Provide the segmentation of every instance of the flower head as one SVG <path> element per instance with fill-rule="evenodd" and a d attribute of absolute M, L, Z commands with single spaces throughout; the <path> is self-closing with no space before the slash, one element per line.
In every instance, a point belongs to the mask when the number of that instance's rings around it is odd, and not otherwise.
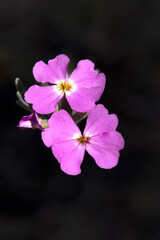
<path fill-rule="evenodd" d="M 47 121 L 40 118 L 38 116 L 36 113 L 33 113 L 27 116 L 23 116 L 19 123 L 20 124 L 16 126 L 22 129 L 30 128 L 34 129 L 38 129 L 42 130 L 47 127 L 48 127 Z"/>
<path fill-rule="evenodd" d="M 118 117 L 114 114 L 108 114 L 108 111 L 103 105 L 99 104 L 92 110 L 89 112 L 85 128 L 82 134 L 77 126 L 70 116 L 65 110 L 61 110 L 54 113 L 48 121 L 49 127 L 45 129 L 42 133 L 42 139 L 44 143 L 47 147 L 51 147 L 54 155 L 57 159 L 60 164 L 61 169 L 66 173 L 72 175 L 78 175 L 81 171 L 80 166 L 83 160 L 84 156 L 85 150 L 93 157 L 95 161 L 98 166 L 105 169 L 109 169 L 117 165 L 119 157 L 119 150 L 123 149 L 124 145 L 124 140 L 120 133 L 116 131 L 118 123 Z"/>
<path fill-rule="evenodd" d="M 104 74 L 94 70 L 94 64 L 89 60 L 82 60 L 78 62 L 77 66 L 69 77 L 67 69 L 69 63 L 69 59 L 66 55 L 62 54 L 53 59 L 48 61 L 48 65 L 41 61 L 36 63 L 33 69 L 33 74 L 37 82 L 45 84 L 49 83 L 49 86 L 45 86 L 33 85 L 27 90 L 25 94 L 25 98 L 26 102 L 33 104 L 33 108 L 37 113 L 44 114 L 49 114 L 54 112 L 59 101 L 65 96 L 69 104 L 72 109 L 78 112 L 87 112 L 94 108 L 96 103 L 100 98 L 104 90 L 106 79 Z"/>

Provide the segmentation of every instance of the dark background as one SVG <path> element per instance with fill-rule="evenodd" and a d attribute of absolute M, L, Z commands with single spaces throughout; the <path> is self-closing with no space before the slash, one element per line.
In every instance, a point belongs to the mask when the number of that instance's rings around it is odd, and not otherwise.
<path fill-rule="evenodd" d="M 160 176 L 159 172 L 160 166 L 160 123 L 160 33 L 159 29 L 160 1 L 122 0 L 103 1 L 91 0 L 47 1 L 34 0 L 30 1 L 14 0 L 0 1 L 0 108 L 1 112 L 0 125 L 0 240 L 62 240 L 66 239 L 75 240 L 160 240 L 160 194 L 159 190 Z M 33 83 L 32 69 L 35 62 L 42 60 L 46 62 L 61 53 L 67 54 L 71 60 L 70 69 L 74 68 L 79 60 L 88 58 L 95 62 L 97 68 L 104 72 L 107 78 L 106 88 L 100 101 L 112 113 L 116 113 L 120 120 L 118 130 L 124 136 L 126 143 L 125 149 L 121 151 L 121 155 L 118 166 L 111 170 L 105 170 L 98 168 L 92 158 L 86 153 L 82 166 L 82 173 L 76 177 L 65 175 L 60 169 L 50 150 L 43 145 L 39 131 L 28 130 L 22 131 L 16 127 L 22 116 L 28 113 L 15 104 L 16 98 L 15 94 L 14 79 L 19 76 L 28 87 Z"/>

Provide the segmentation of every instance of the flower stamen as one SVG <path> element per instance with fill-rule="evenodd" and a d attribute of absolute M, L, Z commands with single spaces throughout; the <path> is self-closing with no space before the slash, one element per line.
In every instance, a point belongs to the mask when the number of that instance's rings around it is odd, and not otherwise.
<path fill-rule="evenodd" d="M 58 86 L 58 90 L 61 91 L 65 92 L 64 91 L 66 92 L 71 90 L 72 88 L 72 84 L 69 82 L 64 81 L 60 81 L 57 85 Z"/>
<path fill-rule="evenodd" d="M 79 136 L 77 139 L 79 144 L 83 144 L 87 145 L 89 142 L 89 137 L 85 136 Z"/>

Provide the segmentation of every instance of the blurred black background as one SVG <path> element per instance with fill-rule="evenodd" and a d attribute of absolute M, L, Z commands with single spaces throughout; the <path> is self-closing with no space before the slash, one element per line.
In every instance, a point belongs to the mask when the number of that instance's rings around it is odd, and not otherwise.
<path fill-rule="evenodd" d="M 159 27 L 160 1 L 122 0 L 103 1 L 91 0 L 76 1 L 72 0 L 47 1 L 34 0 L 30 1 L 14 0 L 0 1 L 0 107 L 1 111 L 0 154 L 0 240 L 62 240 L 66 239 L 75 240 L 140 240 L 160 240 L 160 194 L 159 190 L 160 176 L 159 172 L 160 164 L 160 140 L 159 136 L 160 130 L 160 35 Z M 79 60 L 87 58 L 91 59 L 101 71 L 105 73 L 107 78 L 106 88 L 100 101 L 112 113 L 116 113 L 120 120 L 118 130 L 124 136 L 126 143 L 125 149 L 121 151 L 121 155 L 118 166 L 111 170 L 104 170 L 97 167 L 93 159 L 86 153 L 82 166 L 82 173 L 76 177 L 65 175 L 60 169 L 50 150 L 43 145 L 39 131 L 28 130 L 22 131 L 16 127 L 21 117 L 28 113 L 15 104 L 16 99 L 14 81 L 15 77 L 20 77 L 28 87 L 33 83 L 32 69 L 35 62 L 42 60 L 46 62 L 61 53 L 67 54 L 71 60 L 70 69 L 74 68 Z"/>

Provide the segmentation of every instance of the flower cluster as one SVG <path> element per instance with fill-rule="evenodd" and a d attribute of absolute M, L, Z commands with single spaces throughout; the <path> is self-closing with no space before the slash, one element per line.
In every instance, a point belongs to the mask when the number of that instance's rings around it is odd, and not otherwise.
<path fill-rule="evenodd" d="M 95 103 L 99 100 L 104 90 L 106 81 L 105 75 L 94 69 L 94 63 L 89 60 L 82 60 L 78 62 L 77 66 L 69 76 L 68 71 L 69 58 L 66 55 L 61 54 L 46 64 L 42 61 L 37 62 L 33 69 L 33 73 L 35 80 L 40 84 L 31 86 L 27 91 L 17 91 L 18 100 L 19 99 L 17 103 L 33 113 L 23 117 L 19 123 L 18 127 L 23 128 L 37 128 L 41 130 L 42 139 L 45 145 L 52 149 L 53 154 L 60 164 L 61 170 L 70 175 L 78 175 L 81 171 L 80 167 L 84 157 L 85 149 L 93 158 L 98 166 L 105 169 L 109 169 L 117 165 L 119 157 L 119 150 L 124 149 L 124 140 L 121 134 L 116 131 L 118 123 L 118 117 L 114 114 L 109 114 L 107 109 L 101 104 L 96 105 Z M 77 124 L 79 122 L 87 116 L 86 125 L 82 134 Z M 20 87 L 20 82 L 17 78 L 16 85 Z"/>

